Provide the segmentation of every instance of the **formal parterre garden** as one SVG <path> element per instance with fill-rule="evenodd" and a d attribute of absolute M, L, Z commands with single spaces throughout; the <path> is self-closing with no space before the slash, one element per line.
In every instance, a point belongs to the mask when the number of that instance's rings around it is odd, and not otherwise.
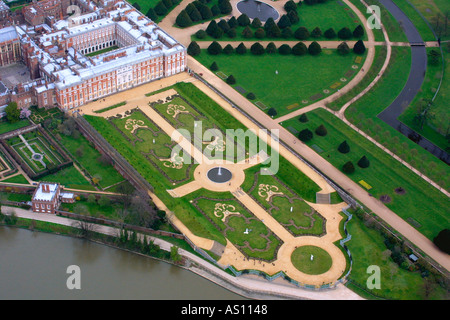
<path fill-rule="evenodd" d="M 207 96 L 191 84 L 180 83 L 171 87 L 179 93 L 167 100 L 154 102 L 146 106 L 140 106 L 121 115 L 106 119 L 99 116 L 85 115 L 86 120 L 147 180 L 153 187 L 157 195 L 195 235 L 214 240 L 225 246 L 228 238 L 246 257 L 270 261 L 276 260 L 277 250 L 283 242 L 230 192 L 215 192 L 201 189 L 179 198 L 174 198 L 167 192 L 193 180 L 192 174 L 197 164 L 186 164 L 182 161 L 171 161 L 170 156 L 174 143 L 162 129 L 145 114 L 145 108 L 152 108 L 176 129 L 184 129 L 191 134 L 197 129 L 195 124 L 197 120 L 202 120 L 203 128 L 211 128 L 225 132 L 225 128 L 245 129 L 241 124 Z M 292 234 L 296 236 L 307 235 L 322 236 L 325 229 L 325 219 L 304 201 L 314 201 L 318 186 L 286 160 L 281 157 L 278 175 L 258 175 L 258 171 L 263 165 L 255 166 L 252 172 L 247 173 L 243 188 L 250 195 Z M 269 188 L 279 193 L 268 195 Z M 234 147 L 238 146 L 240 140 L 236 139 Z M 248 146 L 240 146 L 249 152 Z M 293 184 L 292 175 L 296 178 Z"/>

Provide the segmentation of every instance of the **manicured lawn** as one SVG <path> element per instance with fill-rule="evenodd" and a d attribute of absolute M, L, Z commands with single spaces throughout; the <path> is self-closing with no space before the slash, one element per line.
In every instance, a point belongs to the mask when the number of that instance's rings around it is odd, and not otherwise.
<path fill-rule="evenodd" d="M 398 299 L 409 300 L 424 299 L 423 292 L 426 278 L 422 278 L 420 272 L 413 272 L 402 269 L 389 257 L 389 253 L 384 243 L 384 238 L 380 233 L 373 229 L 366 227 L 362 220 L 354 215 L 347 226 L 348 232 L 352 235 L 352 239 L 346 244 L 351 253 L 353 261 L 352 270 L 349 277 L 348 287 L 365 297 L 365 292 L 369 292 L 384 298 L 398 300 Z M 369 276 L 366 269 L 372 265 L 380 267 L 380 279 L 381 289 L 367 289 L 366 282 Z M 430 299 L 446 299 L 445 295 L 446 291 L 437 284 L 431 292 Z M 368 294 L 367 299 L 375 298 Z M 352 283 L 363 289 L 355 288 Z"/>
<path fill-rule="evenodd" d="M 16 183 L 23 184 L 29 184 L 28 180 L 21 174 L 1 181 L 4 182 Z"/>
<path fill-rule="evenodd" d="M 117 46 L 113 46 L 108 48 L 103 49 L 93 52 L 90 53 L 85 55 L 86 56 L 91 57 L 106 53 L 117 49 L 120 48 Z"/>
<path fill-rule="evenodd" d="M 432 27 L 436 26 L 435 18 L 439 14 L 441 15 L 441 19 L 445 14 L 445 13 L 450 11 L 450 2 L 446 0 L 431 0 L 427 1 L 417 0 L 409 0 L 409 2 L 417 8 L 420 12 L 428 21 Z M 450 40 L 450 28 L 447 27 L 447 30 L 444 29 L 440 35 L 441 40 Z"/>
<path fill-rule="evenodd" d="M 0 134 L 3 134 L 7 132 L 15 130 L 21 128 L 25 127 L 31 124 L 27 119 L 22 119 L 17 122 L 13 123 L 11 123 L 6 120 L 0 120 Z"/>
<path fill-rule="evenodd" d="M 216 55 L 209 55 L 205 49 L 196 59 L 209 68 L 214 61 L 218 64 L 219 70 L 228 76 L 233 75 L 236 80 L 235 89 L 243 88 L 247 92 L 253 92 L 256 96 L 254 103 L 262 102 L 267 108 L 260 107 L 266 111 L 273 106 L 278 112 L 277 116 L 281 116 L 326 97 L 344 86 L 357 72 L 352 68 L 358 55 L 352 53 L 345 56 L 339 55 L 336 50 L 325 49 L 319 56 L 312 56 L 308 54 L 301 56 L 273 54 L 264 54 L 260 56 L 255 56 L 248 51 L 245 55 L 234 54 L 228 55 L 224 54 Z M 342 77 L 347 79 L 346 83 L 340 81 Z M 346 73 L 351 71 L 351 75 Z"/>
<path fill-rule="evenodd" d="M 57 182 L 66 187 L 70 188 L 86 190 L 96 190 L 83 176 L 75 167 L 71 166 L 61 170 L 53 174 L 47 175 L 39 179 L 39 181 L 53 182 Z"/>
<path fill-rule="evenodd" d="M 377 198 L 387 195 L 391 198 L 391 202 L 385 205 L 405 220 L 412 218 L 421 225 L 417 229 L 430 239 L 434 238 L 444 226 L 449 224 L 450 220 L 447 214 L 448 198 L 400 163 L 381 150 L 329 112 L 322 109 L 317 109 L 306 114 L 309 119 L 308 123 L 301 123 L 296 119 L 292 119 L 283 123 L 284 126 L 294 128 L 299 131 L 308 128 L 313 132 L 319 125 L 324 124 L 329 133 L 324 137 L 314 135 L 313 139 L 307 142 L 309 147 L 317 146 L 323 151 L 319 154 L 333 165 L 340 169 L 348 161 L 352 161 L 356 169 L 354 173 L 347 175 L 358 184 L 362 180 L 372 187 L 368 192 Z M 350 152 L 346 154 L 340 153 L 337 149 L 340 143 L 345 140 L 350 145 Z M 363 169 L 356 164 L 364 154 L 370 160 L 370 167 Z M 406 193 L 402 195 L 395 192 L 398 187 L 405 189 Z"/>
<path fill-rule="evenodd" d="M 314 275 L 318 275 L 324 273 L 330 269 L 332 264 L 332 259 L 330 255 L 324 250 L 318 247 L 314 246 L 303 246 L 294 250 L 291 256 L 291 260 L 294 266 L 300 271 L 307 274 Z M 311 254 L 314 257 L 311 261 Z"/>
<path fill-rule="evenodd" d="M 99 185 L 103 188 L 107 187 L 123 180 L 124 179 L 112 165 L 100 162 L 101 155 L 88 141 L 85 137 L 81 135 L 76 139 L 71 136 L 67 136 L 62 133 L 60 141 L 77 160 L 93 178 L 95 176 L 100 178 Z M 82 150 L 82 156 L 80 157 L 76 156 L 78 150 Z"/>

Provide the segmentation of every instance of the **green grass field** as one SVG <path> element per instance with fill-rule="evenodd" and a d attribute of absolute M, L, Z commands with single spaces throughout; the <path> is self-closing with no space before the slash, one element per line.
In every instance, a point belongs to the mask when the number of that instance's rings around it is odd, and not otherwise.
<path fill-rule="evenodd" d="M 320 100 L 342 88 L 357 73 L 352 67 L 355 63 L 356 55 L 352 53 L 342 57 L 334 50 L 325 50 L 318 56 L 305 55 L 301 56 L 273 54 L 265 54 L 257 57 L 248 52 L 244 55 L 234 54 L 209 55 L 205 49 L 196 59 L 209 68 L 214 61 L 218 64 L 220 71 L 224 72 L 227 76 L 232 75 L 236 78 L 236 83 L 233 87 L 239 86 L 249 92 L 253 92 L 256 96 L 255 102 L 262 101 L 267 108 L 266 113 L 271 106 L 277 110 L 277 116 L 282 116 L 311 103 Z M 347 78 L 344 83 L 340 78 Z"/>
<path fill-rule="evenodd" d="M 414 8 L 414 7 L 409 4 L 406 0 L 392 0 L 408 17 L 412 22 L 418 31 L 424 41 L 437 41 L 432 31 L 425 21 Z"/>
<path fill-rule="evenodd" d="M 25 127 L 31 124 L 29 120 L 25 119 L 22 119 L 17 122 L 13 123 L 8 122 L 10 121 L 4 120 L 0 120 L 0 134 L 2 134 L 18 129 Z"/>
<path fill-rule="evenodd" d="M 332 264 L 332 259 L 330 255 L 324 250 L 318 247 L 314 246 L 303 246 L 294 250 L 291 257 L 291 260 L 294 266 L 299 270 L 304 273 L 312 275 L 316 275 L 324 273 L 330 269 Z M 313 256 L 311 261 L 311 255 Z"/>
<path fill-rule="evenodd" d="M 340 169 L 348 161 L 352 161 L 356 169 L 354 173 L 347 175 L 357 183 L 362 180 L 372 187 L 368 192 L 376 198 L 387 195 L 391 198 L 391 202 L 385 205 L 405 220 L 412 218 L 421 225 L 418 230 L 431 240 L 441 231 L 443 227 L 449 224 L 450 220 L 447 214 L 448 198 L 421 178 L 413 173 L 407 168 L 370 142 L 333 115 L 322 109 L 317 109 L 306 114 L 309 119 L 308 123 L 301 123 L 296 119 L 292 119 L 283 123 L 284 127 L 293 127 L 299 131 L 308 128 L 313 132 L 319 125 L 324 124 L 329 133 L 324 137 L 314 135 L 313 139 L 307 142 L 307 146 L 318 145 L 323 151 L 320 155 L 334 166 Z M 345 140 L 350 145 L 350 152 L 346 154 L 340 153 L 337 149 L 340 143 Z M 363 169 L 357 166 L 357 162 L 364 155 L 370 160 L 370 167 Z M 406 193 L 402 195 L 395 192 L 398 187 L 405 189 Z"/>

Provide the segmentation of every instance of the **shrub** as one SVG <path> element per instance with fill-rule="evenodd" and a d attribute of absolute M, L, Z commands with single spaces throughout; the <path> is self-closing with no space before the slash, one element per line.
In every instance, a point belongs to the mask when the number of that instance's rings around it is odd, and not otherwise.
<path fill-rule="evenodd" d="M 354 53 L 358 54 L 362 54 L 364 53 L 366 49 L 364 44 L 362 40 L 358 40 L 355 44 L 353 48 Z"/>
<path fill-rule="evenodd" d="M 241 42 L 236 49 L 236 53 L 239 54 L 245 54 L 247 50 L 247 49 L 243 43 Z"/>
<path fill-rule="evenodd" d="M 277 49 L 274 43 L 272 42 L 271 42 L 267 45 L 266 49 L 266 53 L 271 54 L 276 53 L 277 51 Z"/>
<path fill-rule="evenodd" d="M 236 83 L 236 81 L 233 75 L 231 75 L 226 79 L 226 83 L 231 85 Z"/>
<path fill-rule="evenodd" d="M 202 20 L 208 20 L 212 18 L 213 16 L 212 10 L 206 5 L 202 4 L 198 9 L 202 17 Z"/>
<path fill-rule="evenodd" d="M 345 27 L 338 31 L 338 37 L 341 39 L 350 39 L 352 36 L 353 35 L 351 31 L 348 27 Z"/>
<path fill-rule="evenodd" d="M 347 44 L 346 42 L 342 42 L 338 47 L 337 50 L 340 55 L 348 55 L 346 54 L 350 53 L 350 49 Z"/>
<path fill-rule="evenodd" d="M 282 29 L 281 33 L 281 37 L 284 38 L 291 38 L 293 35 L 292 29 L 289 27 L 285 27 L 287 28 Z"/>
<path fill-rule="evenodd" d="M 287 12 L 291 11 L 292 10 L 296 10 L 297 6 L 297 4 L 292 0 L 290 0 L 285 3 L 284 8 L 286 11 Z"/>
<path fill-rule="evenodd" d="M 252 100 L 256 99 L 256 97 L 254 93 L 250 92 L 246 95 L 247 99 Z"/>
<path fill-rule="evenodd" d="M 276 116 L 277 114 L 277 113 L 276 109 L 272 107 L 272 109 L 271 107 L 268 111 L 268 115 L 272 117 Z"/>
<path fill-rule="evenodd" d="M 433 49 L 428 53 L 428 63 L 431 65 L 436 66 L 440 64 L 440 59 L 441 55 L 440 54 L 437 50 Z"/>
<path fill-rule="evenodd" d="M 279 38 L 281 35 L 281 31 L 279 27 L 275 24 L 266 32 L 267 36 L 273 38 Z"/>
<path fill-rule="evenodd" d="M 241 14 L 237 19 L 238 24 L 241 26 L 246 26 L 250 25 L 250 20 L 246 14 Z"/>
<path fill-rule="evenodd" d="M 370 162 L 366 156 L 364 156 L 357 162 L 359 163 L 357 163 L 359 167 L 364 168 L 368 168 L 370 166 Z"/>
<path fill-rule="evenodd" d="M 236 36 L 236 32 L 235 28 L 232 28 L 228 30 L 227 33 L 226 33 L 229 38 L 235 38 Z"/>
<path fill-rule="evenodd" d="M 267 34 L 269 30 L 275 25 L 276 25 L 276 24 L 273 18 L 269 18 L 269 20 L 268 18 L 264 25 L 264 28 L 266 32 Z"/>
<path fill-rule="evenodd" d="M 202 30 L 198 30 L 195 34 L 196 38 L 198 39 L 202 39 L 206 38 L 207 34 L 206 31 L 201 29 Z"/>
<path fill-rule="evenodd" d="M 257 42 L 253 44 L 250 49 L 251 53 L 255 55 L 261 55 L 265 53 L 265 50 L 263 46 L 258 42 Z"/>
<path fill-rule="evenodd" d="M 262 23 L 259 18 L 256 17 L 251 23 L 251 26 L 256 29 L 262 27 Z"/>
<path fill-rule="evenodd" d="M 187 53 L 192 56 L 195 56 L 201 53 L 201 49 L 197 43 L 198 42 L 192 41 L 189 45 L 187 49 Z"/>
<path fill-rule="evenodd" d="M 306 46 L 303 42 L 298 42 L 292 49 L 292 53 L 295 55 L 303 55 L 307 53 L 308 51 L 307 47 Z"/>
<path fill-rule="evenodd" d="M 439 249 L 448 254 L 450 254 L 450 229 L 445 229 L 441 231 L 440 231 L 438 235 L 433 239 L 433 242 Z"/>
<path fill-rule="evenodd" d="M 290 19 L 291 25 L 297 24 L 299 21 L 300 20 L 298 14 L 296 10 L 292 10 L 287 13 L 288 18 Z"/>
<path fill-rule="evenodd" d="M 260 27 L 260 28 L 257 29 L 254 34 L 256 38 L 261 39 L 265 37 L 266 35 L 266 33 L 264 29 Z"/>
<path fill-rule="evenodd" d="M 219 8 L 221 13 L 224 14 L 228 14 L 232 12 L 232 7 L 229 0 L 219 0 L 218 5 Z"/>
<path fill-rule="evenodd" d="M 344 141 L 339 145 L 338 150 L 338 151 L 344 154 L 348 153 L 349 151 L 350 153 L 350 148 L 347 142 L 345 141 Z"/>
<path fill-rule="evenodd" d="M 249 26 L 247 25 L 242 32 L 242 36 L 247 39 L 252 38 L 253 36 L 253 32 Z"/>
<path fill-rule="evenodd" d="M 349 161 L 345 163 L 342 168 L 343 172 L 349 174 L 353 173 L 355 170 L 355 168 L 352 162 L 350 161 Z"/>
<path fill-rule="evenodd" d="M 364 30 L 362 26 L 360 25 L 359 25 L 354 29 L 353 33 L 353 37 L 358 38 L 362 38 L 364 35 Z"/>
<path fill-rule="evenodd" d="M 311 36 L 314 38 L 320 38 L 322 36 L 322 32 L 320 28 L 318 27 L 317 27 L 311 32 Z"/>
<path fill-rule="evenodd" d="M 226 33 L 229 29 L 231 29 L 228 23 L 223 19 L 221 19 L 217 25 Z"/>
<path fill-rule="evenodd" d="M 277 24 L 280 29 L 281 29 L 292 26 L 291 25 L 291 22 L 288 16 L 285 14 L 286 15 L 282 15 Z"/>
<path fill-rule="evenodd" d="M 306 27 L 299 27 L 294 33 L 294 37 L 300 40 L 304 40 L 308 39 L 310 35 L 309 32 Z"/>
<path fill-rule="evenodd" d="M 288 44 L 284 44 L 282 45 L 278 48 L 278 52 L 282 55 L 289 55 L 291 52 L 292 51 L 290 46 Z"/>
<path fill-rule="evenodd" d="M 180 27 L 182 28 L 191 26 L 193 23 L 193 22 L 189 15 L 187 14 L 186 10 L 182 10 L 178 16 L 176 18 L 176 24 Z"/>
<path fill-rule="evenodd" d="M 333 28 L 331 28 L 327 29 L 324 33 L 324 36 L 329 39 L 335 38 L 336 37 L 336 33 Z"/>
<path fill-rule="evenodd" d="M 232 17 L 228 20 L 228 25 L 231 27 L 229 28 L 234 28 L 238 26 L 238 24 L 237 20 L 234 16 Z"/>
<path fill-rule="evenodd" d="M 306 114 L 304 113 L 302 114 L 301 114 L 298 120 L 303 123 L 305 123 L 309 121 L 309 119 L 308 119 Z"/>
<path fill-rule="evenodd" d="M 212 71 L 218 71 L 219 69 L 219 68 L 216 62 L 215 61 L 211 64 L 210 69 Z"/>
<path fill-rule="evenodd" d="M 232 44 L 228 44 L 228 46 L 227 44 L 223 50 L 223 53 L 228 54 L 230 54 L 234 52 L 234 48 L 230 45 Z"/>
<path fill-rule="evenodd" d="M 168 9 L 167 8 L 161 0 L 160 2 L 158 2 L 154 9 L 157 15 L 162 16 L 166 15 L 168 13 Z"/>
<path fill-rule="evenodd" d="M 313 134 L 309 129 L 305 129 L 301 131 L 300 131 L 298 135 L 298 137 L 301 141 L 305 142 L 311 140 L 313 138 Z"/>
<path fill-rule="evenodd" d="M 213 15 L 213 16 L 217 16 L 217 15 L 221 14 L 220 7 L 219 9 L 218 5 L 214 5 L 211 7 L 211 11 Z"/>
<path fill-rule="evenodd" d="M 153 21 L 157 20 L 158 18 L 158 16 L 153 8 L 149 8 L 149 10 L 147 12 L 146 16 Z"/>
<path fill-rule="evenodd" d="M 209 54 L 213 55 L 217 55 L 221 53 L 222 53 L 222 47 L 217 41 L 213 41 L 208 47 L 207 50 Z"/>
<path fill-rule="evenodd" d="M 315 133 L 319 136 L 326 136 L 327 134 L 327 130 L 323 124 L 321 124 L 315 131 Z"/>
<path fill-rule="evenodd" d="M 315 41 L 309 45 L 308 50 L 309 54 L 314 55 L 312 56 L 319 55 L 321 52 L 321 47 L 319 43 Z"/>

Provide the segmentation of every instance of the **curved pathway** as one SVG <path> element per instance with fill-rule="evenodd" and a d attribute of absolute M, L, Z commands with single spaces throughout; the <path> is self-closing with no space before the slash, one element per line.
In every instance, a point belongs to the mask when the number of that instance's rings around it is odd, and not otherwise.
<path fill-rule="evenodd" d="M 379 118 L 407 137 L 412 136 L 417 136 L 418 141 L 414 141 L 422 147 L 427 150 L 440 159 L 450 165 L 450 155 L 445 151 L 407 126 L 397 119 L 410 104 L 420 90 L 426 74 L 427 66 L 427 54 L 425 46 L 411 46 L 411 67 L 409 76 L 406 84 L 401 92 L 393 102 L 384 110 L 378 116 Z M 393 16 L 396 20 L 400 22 L 409 42 L 412 43 L 424 43 L 419 33 L 414 25 L 411 21 L 395 4 L 392 0 L 379 0 Z"/>

